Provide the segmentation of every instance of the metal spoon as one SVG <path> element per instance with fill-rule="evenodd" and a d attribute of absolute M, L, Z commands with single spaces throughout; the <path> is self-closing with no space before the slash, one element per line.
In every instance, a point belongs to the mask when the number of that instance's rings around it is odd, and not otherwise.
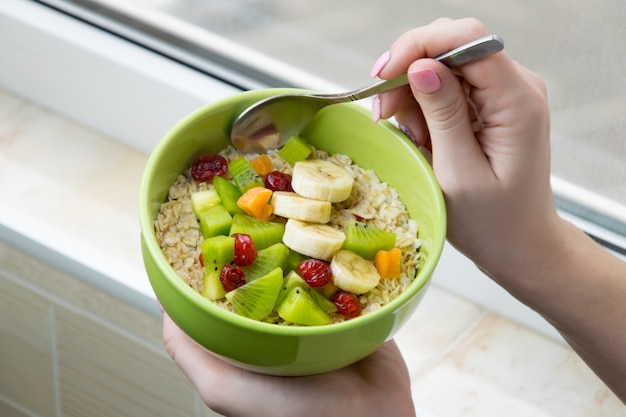
<path fill-rule="evenodd" d="M 261 153 L 271 149 L 280 147 L 293 135 L 299 134 L 322 108 L 329 105 L 358 100 L 408 84 L 407 74 L 392 79 L 381 81 L 367 87 L 348 92 L 337 94 L 288 94 L 273 96 L 260 101 L 252 105 L 242 112 L 234 121 L 231 131 L 231 141 L 236 148 L 245 153 L 257 152 Z M 504 45 L 502 38 L 496 35 L 491 35 L 466 44 L 434 58 L 452 69 L 495 53 L 503 49 Z"/>

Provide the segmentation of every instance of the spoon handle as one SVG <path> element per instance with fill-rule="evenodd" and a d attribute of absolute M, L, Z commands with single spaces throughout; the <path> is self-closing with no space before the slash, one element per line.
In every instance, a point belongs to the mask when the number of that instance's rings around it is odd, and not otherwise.
<path fill-rule="evenodd" d="M 461 46 L 436 57 L 434 59 L 441 62 L 450 68 L 456 68 L 460 66 L 477 60 L 500 51 L 504 48 L 504 43 L 502 38 L 496 35 L 491 35 L 476 40 Z M 368 87 L 336 95 L 337 98 L 343 98 L 347 101 L 355 101 L 408 84 L 408 78 L 406 73 L 390 80 L 382 80 Z"/>

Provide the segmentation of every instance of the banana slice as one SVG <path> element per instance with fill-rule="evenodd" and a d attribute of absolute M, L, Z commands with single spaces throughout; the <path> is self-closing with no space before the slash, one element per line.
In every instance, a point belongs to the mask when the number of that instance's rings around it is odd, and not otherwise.
<path fill-rule="evenodd" d="M 344 201 L 350 196 L 354 183 L 354 179 L 350 173 L 343 168 L 325 160 L 308 160 L 297 162 L 294 167 L 292 178 L 292 187 L 295 192 L 302 196 L 313 199 L 328 201 L 332 203 Z"/>
<path fill-rule="evenodd" d="M 333 276 L 333 281 L 336 286 L 345 291 L 357 294 L 362 294 L 371 290 L 377 286 L 381 278 L 374 264 L 353 252 L 345 250 L 339 250 L 333 257 L 330 266 Z"/>
<path fill-rule="evenodd" d="M 335 253 L 340 249 L 346 237 L 343 232 L 325 224 L 308 223 L 293 219 L 288 219 L 285 225 L 285 229 L 283 237 L 283 242 L 286 246 L 295 251 L 304 255 L 318 259 L 330 261 Z"/>
<path fill-rule="evenodd" d="M 292 192 L 277 191 L 272 194 L 271 204 L 273 207 L 273 213 L 282 217 L 308 222 L 326 224 L 330 220 L 331 212 L 331 203 L 327 201 L 309 199 Z"/>

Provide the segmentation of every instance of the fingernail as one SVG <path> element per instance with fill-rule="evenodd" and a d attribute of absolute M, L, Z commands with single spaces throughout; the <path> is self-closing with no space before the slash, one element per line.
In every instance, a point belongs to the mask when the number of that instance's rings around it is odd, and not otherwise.
<path fill-rule="evenodd" d="M 379 74 L 389 61 L 390 59 L 390 51 L 386 51 L 377 59 L 370 73 L 370 78 L 374 78 Z"/>
<path fill-rule="evenodd" d="M 374 123 L 376 123 L 380 120 L 381 114 L 381 103 L 379 95 L 374 95 L 372 101 L 372 119 Z"/>
<path fill-rule="evenodd" d="M 441 81 L 436 72 L 430 68 L 426 68 L 418 71 L 409 72 L 408 77 L 411 83 L 416 89 L 422 93 L 426 94 L 430 94 L 434 93 L 440 89 L 441 85 Z"/>
<path fill-rule="evenodd" d="M 409 138 L 413 143 L 417 145 L 417 143 L 415 137 L 413 133 L 409 127 L 403 124 L 398 124 L 398 126 L 399 130 Z"/>

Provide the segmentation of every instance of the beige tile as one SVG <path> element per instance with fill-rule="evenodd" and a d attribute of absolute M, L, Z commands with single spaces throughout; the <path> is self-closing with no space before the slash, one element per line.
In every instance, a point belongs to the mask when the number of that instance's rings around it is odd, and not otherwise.
<path fill-rule="evenodd" d="M 561 416 L 575 417 L 616 416 L 625 414 L 624 406 L 582 362 L 571 349 L 503 319 L 492 315 L 488 315 L 470 333 L 431 370 L 415 381 L 413 388 L 414 397 L 417 404 L 440 416 L 522 416 L 526 417 Z"/>
<path fill-rule="evenodd" d="M 0 263 L 0 395 L 42 417 L 55 415 L 54 377 L 51 320 L 49 316 L 49 303 L 44 299 L 30 292 L 11 280 Z"/>
<path fill-rule="evenodd" d="M 440 359 L 456 342 L 463 333 L 485 313 L 481 308 L 444 290 L 431 286 L 418 308 L 407 324 L 398 332 L 395 339 L 404 355 L 410 372 L 414 376 L 418 375 L 436 364 Z"/>
<path fill-rule="evenodd" d="M 7 270 L 16 275 L 48 296 L 101 318 L 134 334 L 157 348 L 162 347 L 161 326 L 160 320 L 94 288 L 94 287 L 64 273 L 40 261 L 5 243 L 0 242 L 0 264 Z"/>
<path fill-rule="evenodd" d="M 129 415 L 136 417 L 155 417 L 194 416 L 194 389 L 177 367 L 162 351 L 135 339 L 131 334 L 124 334 L 73 312 L 60 308 L 57 313 L 57 330 L 59 375 L 63 412 L 71 410 L 77 415 L 89 416 L 101 414 L 106 416 Z"/>

